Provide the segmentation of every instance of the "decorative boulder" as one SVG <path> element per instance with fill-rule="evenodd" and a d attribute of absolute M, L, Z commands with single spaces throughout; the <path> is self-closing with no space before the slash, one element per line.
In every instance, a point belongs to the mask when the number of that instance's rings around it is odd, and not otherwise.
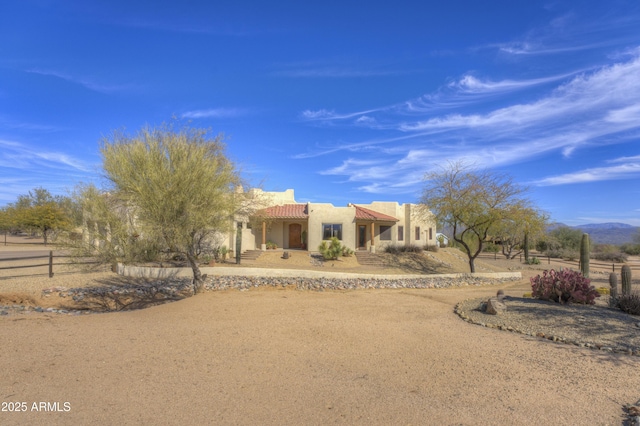
<path fill-rule="evenodd" d="M 499 315 L 507 311 L 507 307 L 505 303 L 501 301 L 496 297 L 491 297 L 493 298 L 488 299 L 486 304 L 485 313 L 493 315 Z"/>

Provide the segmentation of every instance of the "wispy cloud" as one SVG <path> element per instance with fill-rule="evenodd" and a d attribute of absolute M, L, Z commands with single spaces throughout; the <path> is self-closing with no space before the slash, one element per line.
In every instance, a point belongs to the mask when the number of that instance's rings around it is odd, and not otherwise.
<path fill-rule="evenodd" d="M 181 114 L 182 118 L 196 119 L 205 118 L 229 118 L 241 116 L 248 114 L 248 110 L 239 108 L 210 108 L 212 109 L 207 109 L 188 111 Z"/>
<path fill-rule="evenodd" d="M 597 146 L 624 143 L 638 138 L 640 127 L 640 47 L 624 60 L 585 71 L 567 73 L 525 80 L 511 79 L 497 80 L 483 79 L 467 74 L 438 91 L 407 102 L 362 111 L 339 113 L 325 109 L 303 111 L 303 119 L 345 126 L 371 125 L 371 129 L 379 129 L 391 136 L 319 148 L 314 152 L 299 154 L 293 158 L 307 158 L 343 151 L 361 153 L 341 161 L 341 165 L 323 170 L 325 174 L 345 176 L 349 182 L 362 182 L 361 190 L 372 192 L 388 191 L 402 183 L 420 181 L 425 172 L 444 162 L 459 159 L 485 165 L 489 167 L 506 166 L 527 161 L 540 156 L 558 153 L 567 158 L 575 154 L 576 150 Z M 638 162 L 626 162 L 540 180 L 537 185 L 555 185 L 579 182 L 628 178 L 638 174 Z M 514 103 L 511 96 L 516 92 L 535 87 L 537 91 L 536 99 L 527 103 Z M 501 107 L 487 108 L 499 102 Z"/>
<path fill-rule="evenodd" d="M 323 121 L 346 120 L 353 118 L 359 119 L 369 114 L 379 111 L 379 109 L 375 109 L 363 111 L 354 112 L 350 113 L 337 113 L 332 110 L 321 109 L 319 110 L 305 110 L 300 114 L 301 118 L 311 121 Z M 367 119 L 371 120 L 372 116 Z"/>
<path fill-rule="evenodd" d="M 578 13 L 570 12 L 551 20 L 548 24 L 531 29 L 521 39 L 503 43 L 488 45 L 507 55 L 518 56 L 565 55 L 574 52 L 579 53 L 596 49 L 607 48 L 626 43 L 637 43 L 638 39 L 637 30 L 640 21 L 637 14 L 604 14 L 595 19 L 585 19 L 585 10 Z M 610 36 L 614 31 L 617 36 Z"/>
<path fill-rule="evenodd" d="M 575 172 L 548 177 L 531 183 L 538 186 L 549 186 L 571 184 L 590 182 L 614 180 L 640 178 L 640 156 L 633 157 L 621 157 L 607 162 L 616 164 L 611 166 L 591 168 L 582 170 Z"/>
<path fill-rule="evenodd" d="M 45 76 L 49 76 L 61 79 L 71 83 L 80 85 L 90 90 L 102 93 L 111 93 L 126 90 L 133 88 L 133 85 L 113 85 L 101 83 L 89 78 L 73 76 L 73 75 L 53 70 L 33 68 L 33 69 L 26 70 L 26 72 Z"/>
<path fill-rule="evenodd" d="M 81 172 L 92 172 L 96 170 L 92 165 L 64 153 L 33 148 L 21 143 L 13 141 L 0 139 L 0 167 L 19 169 L 26 171 L 33 170 L 43 167 L 47 169 L 54 169 L 73 170 Z"/>
<path fill-rule="evenodd" d="M 74 182 L 88 182 L 94 180 L 97 165 L 88 163 L 70 155 L 60 152 L 43 150 L 23 143 L 5 139 L 0 139 L 0 207 L 4 204 L 14 202 L 18 195 L 25 194 L 30 190 L 40 186 L 44 186 L 55 194 L 64 194 Z"/>

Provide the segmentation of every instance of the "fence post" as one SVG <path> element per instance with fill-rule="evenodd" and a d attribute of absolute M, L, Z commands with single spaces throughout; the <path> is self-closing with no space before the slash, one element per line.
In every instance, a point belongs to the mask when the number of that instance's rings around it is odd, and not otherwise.
<path fill-rule="evenodd" d="M 54 274 L 53 271 L 53 251 L 50 251 L 49 256 L 49 278 L 52 278 Z"/>

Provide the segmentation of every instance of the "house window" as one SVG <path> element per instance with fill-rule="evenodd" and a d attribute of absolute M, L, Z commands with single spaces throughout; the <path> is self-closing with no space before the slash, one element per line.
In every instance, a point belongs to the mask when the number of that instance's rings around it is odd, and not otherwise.
<path fill-rule="evenodd" d="M 323 224 L 323 240 L 328 240 L 334 237 L 336 237 L 340 240 L 342 240 L 342 224 Z"/>
<path fill-rule="evenodd" d="M 420 227 L 416 227 L 415 230 L 415 240 L 418 241 L 420 240 Z"/>
<path fill-rule="evenodd" d="M 404 231 L 403 226 L 398 226 L 398 241 L 403 241 L 404 239 Z"/>
<path fill-rule="evenodd" d="M 429 231 L 429 240 L 432 240 L 433 238 L 432 233 L 432 229 L 430 226 Z"/>
<path fill-rule="evenodd" d="M 382 226 L 381 224 L 380 229 L 380 240 L 383 241 L 389 241 L 392 239 L 391 236 L 391 226 Z"/>

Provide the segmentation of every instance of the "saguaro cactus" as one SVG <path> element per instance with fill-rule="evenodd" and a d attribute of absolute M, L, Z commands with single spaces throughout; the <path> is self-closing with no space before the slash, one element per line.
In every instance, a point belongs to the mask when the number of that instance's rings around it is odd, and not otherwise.
<path fill-rule="evenodd" d="M 580 269 L 584 277 L 589 277 L 589 255 L 590 253 L 589 236 L 587 233 L 583 233 L 580 248 Z"/>
<path fill-rule="evenodd" d="M 624 265 L 621 270 L 622 292 L 623 295 L 630 295 L 631 293 L 631 280 L 632 276 L 630 267 L 628 265 Z"/>
<path fill-rule="evenodd" d="M 618 285 L 617 274 L 613 272 L 611 272 L 609 276 L 610 292 L 609 302 L 610 306 L 614 307 L 617 305 L 618 291 Z"/>

